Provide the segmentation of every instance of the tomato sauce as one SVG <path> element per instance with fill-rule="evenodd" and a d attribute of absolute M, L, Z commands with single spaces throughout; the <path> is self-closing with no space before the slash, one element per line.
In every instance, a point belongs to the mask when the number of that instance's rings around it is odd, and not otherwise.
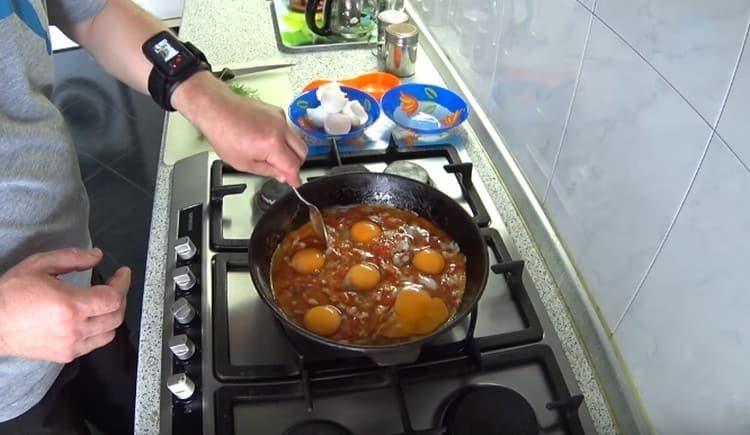
<path fill-rule="evenodd" d="M 411 212 L 387 206 L 373 205 L 357 205 L 323 210 L 324 221 L 333 244 L 327 249 L 308 223 L 288 234 L 277 248 L 271 263 L 271 282 L 276 303 L 290 320 L 313 332 L 340 342 L 356 344 L 384 344 L 402 342 L 432 332 L 456 313 L 462 299 L 466 280 L 466 259 L 455 242 L 441 229 L 429 221 Z"/>

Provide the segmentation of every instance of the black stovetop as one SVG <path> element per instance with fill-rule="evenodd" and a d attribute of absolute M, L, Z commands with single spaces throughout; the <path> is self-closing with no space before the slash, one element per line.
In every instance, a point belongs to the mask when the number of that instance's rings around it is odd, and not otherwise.
<path fill-rule="evenodd" d="M 575 412 L 582 401 L 582 396 L 571 396 L 550 349 L 544 345 L 532 345 L 511 351 L 488 351 L 473 355 L 459 353 L 451 357 L 419 362 L 395 368 L 376 368 L 348 371 L 344 362 L 334 361 L 309 370 L 298 378 L 247 385 L 222 387 L 217 393 L 217 432 L 224 434 L 282 434 L 295 425 L 311 421 L 334 422 L 351 432 L 298 432 L 310 435 L 334 433 L 350 433 L 358 435 L 411 434 L 436 435 L 450 433 L 479 435 L 488 434 L 584 434 Z M 455 432 L 445 432 L 448 425 L 461 429 Z"/>
<path fill-rule="evenodd" d="M 426 345 L 416 363 L 393 367 L 379 367 L 366 358 L 350 352 L 321 347 L 297 335 L 288 334 L 257 296 L 249 277 L 246 251 L 247 239 L 225 239 L 222 200 L 245 190 L 244 184 L 224 184 L 227 175 L 238 173 L 218 159 L 211 163 L 207 225 L 180 226 L 177 236 L 190 235 L 202 226 L 209 234 L 210 249 L 198 256 L 200 263 L 210 262 L 211 281 L 202 283 L 202 291 L 184 295 L 199 311 L 208 291 L 212 302 L 209 316 L 187 326 L 173 324 L 174 334 L 185 333 L 200 346 L 202 330 L 199 322 L 212 322 L 211 347 L 200 351 L 210 354 L 212 374 L 201 369 L 199 358 L 185 363 L 173 357 L 172 373 L 186 373 L 198 383 L 196 395 L 189 400 L 172 399 L 172 433 L 203 434 L 203 405 L 213 406 L 215 434 L 352 434 L 361 435 L 412 434 L 524 434 L 529 433 L 584 434 L 578 411 L 584 397 L 571 393 L 552 348 L 547 344 L 542 324 L 524 282 L 524 261 L 513 260 L 501 236 L 491 225 L 491 218 L 472 181 L 472 164 L 463 162 L 453 146 L 399 149 L 392 145 L 385 149 L 310 157 L 303 168 L 303 173 L 341 165 L 370 165 L 401 160 L 444 159 L 443 171 L 454 176 L 462 197 L 484 236 L 492 266 L 488 284 L 478 306 L 465 321 Z M 217 387 L 203 392 L 199 383 L 208 375 Z"/>

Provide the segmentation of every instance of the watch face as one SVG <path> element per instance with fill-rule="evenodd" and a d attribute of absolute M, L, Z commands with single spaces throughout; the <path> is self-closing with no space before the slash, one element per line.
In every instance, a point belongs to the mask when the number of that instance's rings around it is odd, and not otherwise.
<path fill-rule="evenodd" d="M 165 38 L 155 43 L 153 47 L 154 52 L 162 58 L 164 62 L 168 62 L 178 55 L 179 53 Z"/>
<path fill-rule="evenodd" d="M 186 48 L 176 39 L 165 36 L 153 42 L 150 47 L 151 55 L 149 56 L 157 67 L 166 75 L 170 77 L 178 76 L 180 74 L 198 61 L 195 55 Z"/>

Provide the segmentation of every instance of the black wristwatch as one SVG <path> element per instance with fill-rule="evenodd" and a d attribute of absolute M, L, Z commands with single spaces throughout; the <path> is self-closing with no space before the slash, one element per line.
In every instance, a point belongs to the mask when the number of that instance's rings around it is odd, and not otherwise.
<path fill-rule="evenodd" d="M 176 88 L 183 82 L 198 72 L 212 69 L 204 54 L 189 42 L 183 42 L 179 40 L 171 33 L 167 31 L 162 31 L 147 40 L 142 46 L 142 50 L 145 56 L 154 66 L 149 76 L 148 85 L 149 93 L 157 104 L 167 111 L 176 111 L 171 103 L 171 97 Z"/>

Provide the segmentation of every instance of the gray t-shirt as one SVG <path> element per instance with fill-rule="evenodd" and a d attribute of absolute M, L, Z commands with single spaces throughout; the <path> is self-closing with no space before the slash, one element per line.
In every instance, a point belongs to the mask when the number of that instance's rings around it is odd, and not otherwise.
<path fill-rule="evenodd" d="M 81 178 L 74 146 L 61 114 L 51 102 L 53 70 L 46 8 L 49 12 L 50 22 L 79 22 L 96 14 L 108 0 L 47 0 L 45 8 L 44 0 L 0 0 L 0 275 L 31 254 L 66 247 L 90 247 L 88 227 L 88 200 Z M 41 400 L 60 372 L 62 365 L 48 362 L 0 356 L 0 422 L 20 416 Z M 91 276 L 89 272 L 66 275 L 63 279 L 73 285 L 86 286 Z"/>

